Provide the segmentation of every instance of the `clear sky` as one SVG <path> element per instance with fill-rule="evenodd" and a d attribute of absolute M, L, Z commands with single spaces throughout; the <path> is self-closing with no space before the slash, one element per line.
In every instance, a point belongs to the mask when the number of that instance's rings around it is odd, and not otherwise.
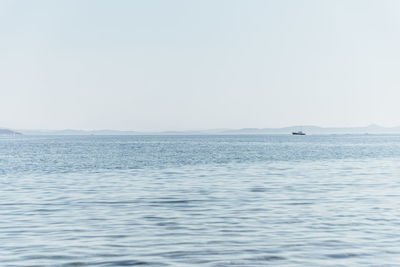
<path fill-rule="evenodd" d="M 301 1 L 297 0 L 191 0 L 45 0 L 0 0 L 0 126 L 18 129 L 66 129 L 181 130 L 218 128 L 275 127 L 295 125 L 342 126 L 361 126 L 374 123 L 386 126 L 400 125 L 400 0 L 330 0 Z"/>

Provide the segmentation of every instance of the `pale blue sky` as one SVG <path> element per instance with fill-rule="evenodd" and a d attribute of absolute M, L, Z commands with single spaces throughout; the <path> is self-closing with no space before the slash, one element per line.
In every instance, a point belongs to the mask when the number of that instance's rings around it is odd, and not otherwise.
<path fill-rule="evenodd" d="M 312 124 L 323 126 L 359 126 L 375 123 L 387 126 L 400 125 L 400 1 L 337 0 L 325 1 L 209 0 L 151 0 L 133 1 L 70 0 L 44 1 L 0 0 L 0 126 L 20 129 L 32 128 L 65 129 L 178 130 L 215 128 L 272 127 Z"/>

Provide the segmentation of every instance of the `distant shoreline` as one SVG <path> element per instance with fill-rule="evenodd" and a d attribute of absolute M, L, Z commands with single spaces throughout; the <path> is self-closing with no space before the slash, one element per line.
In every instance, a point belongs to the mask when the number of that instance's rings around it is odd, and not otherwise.
<path fill-rule="evenodd" d="M 22 133 L 8 129 L 2 128 L 0 130 L 0 136 L 8 136 L 21 135 Z"/>
<path fill-rule="evenodd" d="M 254 128 L 232 129 L 216 129 L 192 131 L 167 131 L 151 132 L 129 131 L 107 130 L 26 130 L 19 130 L 15 131 L 7 129 L 2 129 L 3 132 L 8 132 L 8 135 L 17 135 L 21 134 L 26 135 L 281 135 L 290 134 L 294 131 L 298 131 L 300 130 L 304 132 L 308 135 L 333 135 L 337 134 L 344 135 L 350 135 L 355 134 L 359 135 L 368 134 L 400 134 L 400 126 L 396 127 L 384 127 L 376 125 L 371 125 L 364 127 L 342 127 L 342 128 L 310 126 L 294 126 L 279 128 Z"/>

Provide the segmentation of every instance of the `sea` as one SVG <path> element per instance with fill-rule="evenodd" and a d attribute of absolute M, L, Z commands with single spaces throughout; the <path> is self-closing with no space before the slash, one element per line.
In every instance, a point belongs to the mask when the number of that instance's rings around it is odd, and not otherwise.
<path fill-rule="evenodd" d="M 0 266 L 281 266 L 400 266 L 400 135 L 214 135 L 114 136 L 22 136 L 0 136 Z"/>

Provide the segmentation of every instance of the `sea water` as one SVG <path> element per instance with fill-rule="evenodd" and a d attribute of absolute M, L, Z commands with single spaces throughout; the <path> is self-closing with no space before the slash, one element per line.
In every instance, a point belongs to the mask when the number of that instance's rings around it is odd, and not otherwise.
<path fill-rule="evenodd" d="M 400 136 L 388 135 L 355 135 L 291 136 L 246 135 L 242 136 L 20 136 L 0 138 L 0 266 L 266 266 L 387 266 L 400 264 Z"/>

